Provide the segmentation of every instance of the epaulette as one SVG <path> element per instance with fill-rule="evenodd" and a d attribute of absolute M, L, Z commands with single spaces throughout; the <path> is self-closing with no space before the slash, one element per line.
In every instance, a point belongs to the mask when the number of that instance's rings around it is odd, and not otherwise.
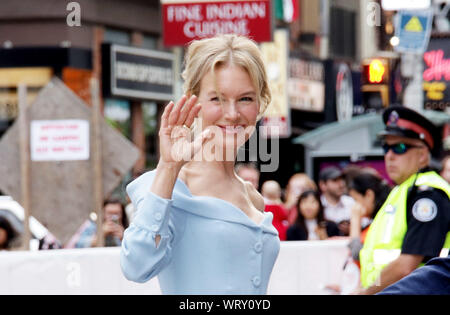
<path fill-rule="evenodd" d="M 430 191 L 434 190 L 434 188 L 430 186 L 426 185 L 419 185 L 421 186 L 417 186 L 417 191 L 419 192 Z"/>

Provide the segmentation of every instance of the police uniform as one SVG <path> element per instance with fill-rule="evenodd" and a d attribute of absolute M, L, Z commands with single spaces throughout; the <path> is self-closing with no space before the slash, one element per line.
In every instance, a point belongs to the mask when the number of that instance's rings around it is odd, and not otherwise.
<path fill-rule="evenodd" d="M 360 253 L 361 271 L 361 281 L 364 288 L 374 285 L 383 268 L 402 254 L 424 255 L 424 263 L 434 257 L 439 256 L 442 250 L 450 247 L 450 185 L 435 172 L 426 168 L 414 174 L 393 189 L 380 209 L 370 227 L 362 249 Z M 386 127 L 380 136 L 393 135 L 422 140 L 435 155 L 439 151 L 439 134 L 436 127 L 428 120 L 416 112 L 402 106 L 391 106 L 384 112 L 383 119 Z"/>

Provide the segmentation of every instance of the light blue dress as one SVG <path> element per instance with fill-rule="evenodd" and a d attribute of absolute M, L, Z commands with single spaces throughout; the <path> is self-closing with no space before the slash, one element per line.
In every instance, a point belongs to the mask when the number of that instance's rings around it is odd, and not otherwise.
<path fill-rule="evenodd" d="M 127 192 L 137 211 L 136 217 L 124 234 L 120 257 L 121 268 L 126 278 L 136 282 L 145 282 L 157 275 L 163 294 L 265 294 L 273 267 L 279 252 L 280 242 L 277 231 L 272 224 L 273 214 L 265 211 L 263 221 L 258 225 L 238 208 L 229 202 L 213 197 L 193 196 L 185 184 L 181 180 L 177 179 L 171 200 L 162 198 L 150 192 L 155 170 L 142 175 L 127 186 Z M 157 248 L 155 244 L 155 235 L 161 235 L 161 240 Z"/>

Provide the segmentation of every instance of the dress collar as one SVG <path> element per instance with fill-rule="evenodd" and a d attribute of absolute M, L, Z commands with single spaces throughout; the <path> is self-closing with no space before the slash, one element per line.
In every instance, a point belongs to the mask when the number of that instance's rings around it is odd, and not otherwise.
<path fill-rule="evenodd" d="M 251 228 L 257 229 L 261 229 L 265 232 L 278 235 L 277 230 L 272 226 L 273 214 L 270 212 L 263 212 L 264 217 L 262 221 L 258 224 L 253 221 L 240 209 L 231 203 L 222 199 L 210 196 L 197 196 L 193 195 L 185 183 L 181 180 L 177 179 L 172 198 L 173 199 L 172 204 L 179 209 L 197 215 L 213 219 L 221 220 L 245 225 Z"/>
<path fill-rule="evenodd" d="M 181 180 L 177 178 L 172 195 L 172 199 L 169 200 L 173 206 L 180 210 L 208 218 L 230 222 L 241 224 L 249 227 L 253 229 L 260 229 L 265 232 L 277 235 L 279 234 L 272 224 L 273 216 L 272 212 L 263 212 L 264 217 L 261 223 L 257 224 L 253 221 L 240 209 L 231 203 L 222 199 L 210 196 L 197 196 L 193 195 L 185 183 Z M 142 175 L 129 184 L 126 189 L 130 198 L 135 205 L 139 205 L 149 193 L 156 171 L 152 170 Z"/>

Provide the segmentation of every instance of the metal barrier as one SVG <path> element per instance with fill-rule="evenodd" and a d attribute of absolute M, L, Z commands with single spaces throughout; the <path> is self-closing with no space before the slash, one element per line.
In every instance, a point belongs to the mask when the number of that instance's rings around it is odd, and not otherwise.
<path fill-rule="evenodd" d="M 149 282 L 142 284 L 131 282 L 125 279 L 120 269 L 119 260 L 120 248 L 91 248 L 87 249 L 72 249 L 23 252 L 25 251 L 0 252 L 0 294 L 161 294 L 157 278 L 153 278 Z M 325 241 L 310 241 L 282 242 L 280 252 L 272 273 L 267 293 L 272 295 L 311 294 L 329 294 L 325 286 L 329 284 L 335 284 L 341 281 L 343 266 L 348 255 L 347 240 L 329 240 Z"/>

